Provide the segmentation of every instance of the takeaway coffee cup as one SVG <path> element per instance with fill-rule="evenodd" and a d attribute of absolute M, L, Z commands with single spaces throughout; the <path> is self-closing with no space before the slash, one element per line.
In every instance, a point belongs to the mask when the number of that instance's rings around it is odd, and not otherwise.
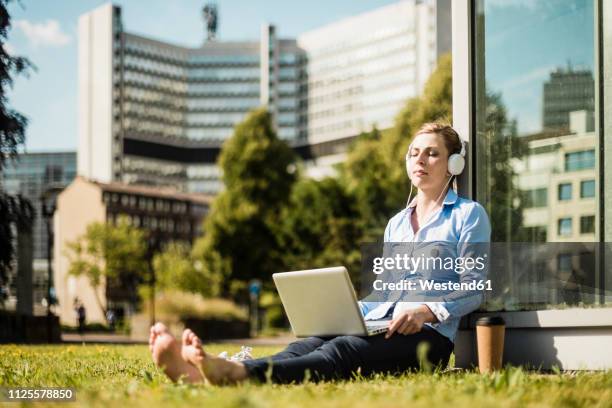
<path fill-rule="evenodd" d="M 505 322 L 500 316 L 489 316 L 480 318 L 476 321 L 477 343 L 479 369 L 481 373 L 485 373 L 501 369 L 502 365 L 503 352 L 504 348 Z"/>

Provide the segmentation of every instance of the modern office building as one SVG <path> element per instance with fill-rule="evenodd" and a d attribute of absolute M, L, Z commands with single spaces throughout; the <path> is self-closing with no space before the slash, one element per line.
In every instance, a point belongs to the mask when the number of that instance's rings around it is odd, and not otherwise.
<path fill-rule="evenodd" d="M 34 208 L 34 223 L 32 231 L 33 244 L 32 251 L 33 260 L 32 295 L 34 312 L 44 312 L 41 302 L 47 295 L 48 269 L 48 245 L 49 233 L 46 220 L 42 210 L 41 196 L 51 190 L 55 194 L 73 181 L 76 175 L 76 152 L 71 152 L 20 153 L 18 159 L 8 164 L 2 174 L 2 186 L 7 193 L 13 195 L 20 194 L 29 200 Z M 46 205 L 51 206 L 52 197 Z"/>
<path fill-rule="evenodd" d="M 340 20 L 298 36 L 298 44 L 308 55 L 307 74 L 304 79 L 307 83 L 307 119 L 308 141 L 311 146 L 330 146 L 326 149 L 313 148 L 314 153 L 308 172 L 315 177 L 333 173 L 331 165 L 343 160 L 347 145 L 357 135 L 372 128 L 385 129 L 392 127 L 394 119 L 408 99 L 420 94 L 439 57 L 451 49 L 451 0 L 427 1 L 410 1 L 404 0 L 378 9 Z"/>
<path fill-rule="evenodd" d="M 570 112 L 584 110 L 590 112 L 594 112 L 594 94 L 595 90 L 593 73 L 590 69 L 577 70 L 570 66 L 564 69 L 558 69 L 550 73 L 550 78 L 543 84 L 543 128 L 550 129 L 567 130 L 570 124 Z"/>
<path fill-rule="evenodd" d="M 200 194 L 182 193 L 172 189 L 154 188 L 143 186 L 132 186 L 121 183 L 100 183 L 78 177 L 57 197 L 57 208 L 54 219 L 55 238 L 54 257 L 54 285 L 59 303 L 56 312 L 64 324 L 75 325 L 73 305 L 76 296 L 86 306 L 88 322 L 105 322 L 105 318 L 99 307 L 94 289 L 86 278 L 70 276 L 68 272 L 70 264 L 69 256 L 66 252 L 68 242 L 74 241 L 85 232 L 88 225 L 94 222 L 116 223 L 120 216 L 126 217 L 132 225 L 142 228 L 148 235 L 148 244 L 158 249 L 168 242 L 177 241 L 192 243 L 195 238 L 202 234 L 202 222 L 208 211 L 213 197 Z M 137 288 L 126 282 L 112 284 L 106 281 L 99 289 L 98 295 L 103 305 L 126 314 L 132 313 L 137 302 Z"/>
<path fill-rule="evenodd" d="M 293 39 L 281 39 L 275 26 L 263 23 L 260 38 L 245 42 L 225 41 L 212 36 L 197 48 L 184 47 L 129 33 L 125 28 L 120 7 L 107 4 L 81 16 L 79 23 L 79 127 L 78 174 L 104 182 L 118 181 L 134 184 L 173 186 L 189 192 L 217 192 L 221 187 L 219 170 L 215 164 L 221 145 L 250 109 L 264 105 L 272 112 L 275 127 L 280 137 L 288 141 L 308 163 L 309 172 L 316 177 L 329 173 L 330 164 L 341 160 L 350 140 L 374 125 L 381 129 L 388 128 L 404 102 L 420 92 L 439 55 L 450 50 L 450 0 L 402 0 L 394 4 L 336 22 Z"/>
<path fill-rule="evenodd" d="M 120 7 L 107 4 L 79 17 L 79 138 L 78 171 L 80 175 L 103 182 L 119 181 L 134 184 L 169 186 L 192 192 L 212 192 L 220 190 L 219 173 L 215 163 L 222 142 L 231 136 L 234 126 L 241 121 L 249 110 L 265 104 L 273 114 L 274 125 L 280 137 L 289 141 L 306 140 L 306 131 L 300 111 L 300 102 L 304 99 L 300 79 L 304 74 L 305 56 L 294 40 L 279 38 L 274 26 L 262 25 L 260 39 L 242 42 L 207 40 L 199 48 L 189 48 L 158 41 L 127 32 L 124 28 Z"/>

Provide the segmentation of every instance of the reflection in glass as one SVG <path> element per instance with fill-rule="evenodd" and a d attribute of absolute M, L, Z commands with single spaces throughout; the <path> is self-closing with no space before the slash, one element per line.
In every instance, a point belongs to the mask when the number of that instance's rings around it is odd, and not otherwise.
<path fill-rule="evenodd" d="M 599 240 L 598 211 L 598 136 L 595 126 L 596 107 L 595 54 L 596 50 L 594 0 L 545 0 L 529 2 L 516 2 L 501 0 L 477 0 L 475 6 L 476 161 L 476 199 L 486 207 L 492 223 L 492 242 L 523 242 L 534 246 L 547 242 L 591 242 Z M 556 307 L 567 302 L 561 295 L 561 283 L 567 275 L 562 270 L 545 265 L 548 260 L 535 257 L 528 263 L 523 262 L 519 268 L 511 257 L 498 278 L 500 299 L 489 299 L 486 308 L 521 309 Z M 589 248 L 581 253 L 582 260 L 589 256 L 594 269 L 582 271 L 584 278 L 599 286 L 596 253 Z M 583 302 L 596 300 L 592 295 L 580 298 Z M 529 294 L 538 291 L 537 302 Z"/>

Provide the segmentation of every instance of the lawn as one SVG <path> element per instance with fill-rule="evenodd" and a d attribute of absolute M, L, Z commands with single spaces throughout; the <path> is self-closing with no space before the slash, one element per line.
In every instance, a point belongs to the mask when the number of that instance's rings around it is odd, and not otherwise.
<path fill-rule="evenodd" d="M 193 404 L 204 407 L 347 407 L 374 406 L 378 407 L 413 406 L 422 407 L 499 406 L 612 407 L 612 373 L 555 373 L 545 374 L 510 368 L 493 375 L 482 375 L 474 372 L 420 373 L 406 374 L 400 377 L 383 376 L 322 384 L 308 383 L 288 386 L 247 384 L 233 387 L 215 387 L 176 385 L 168 382 L 152 363 L 146 346 L 98 346 L 94 345 L 30 346 L 0 345 L 0 386 L 68 386 L 77 388 L 77 404 L 67 406 L 97 406 L 110 407 L 140 406 L 149 408 Z M 236 352 L 237 346 L 208 346 L 211 352 L 229 351 Z M 268 354 L 278 349 L 261 347 L 254 350 L 256 357 Z"/>

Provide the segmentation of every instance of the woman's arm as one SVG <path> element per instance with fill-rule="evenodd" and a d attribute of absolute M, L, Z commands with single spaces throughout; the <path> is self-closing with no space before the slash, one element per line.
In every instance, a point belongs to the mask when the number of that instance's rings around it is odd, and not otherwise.
<path fill-rule="evenodd" d="M 434 323 L 438 322 L 437 318 L 427 305 L 422 305 L 415 309 L 410 309 L 403 312 L 400 315 L 393 319 L 386 334 L 385 338 L 389 338 L 395 332 L 406 335 L 416 333 L 420 331 L 425 323 Z"/>
<path fill-rule="evenodd" d="M 462 229 L 457 247 L 457 256 L 466 259 L 470 257 L 475 258 L 479 256 L 486 258 L 485 269 L 472 268 L 461 274 L 459 281 L 463 283 L 485 281 L 488 273 L 488 257 L 491 229 L 488 217 L 484 208 L 479 203 L 474 203 L 467 213 Z M 429 302 L 425 303 L 435 315 L 440 323 L 451 317 L 461 317 L 477 309 L 480 305 L 484 297 L 481 290 L 467 292 L 463 291 L 451 292 L 439 302 Z"/>
<path fill-rule="evenodd" d="M 399 302 L 396 306 L 396 316 L 392 323 L 396 333 L 409 334 L 419 331 L 424 323 L 441 323 L 452 317 L 461 317 L 477 309 L 483 301 L 482 291 L 454 291 L 443 297 L 441 301 L 429 302 L 422 302 L 421 306 L 417 309 L 410 303 Z M 457 245 L 457 256 L 462 258 L 482 256 L 488 256 L 490 236 L 490 226 L 488 217 L 483 207 L 476 203 L 467 211 L 460 235 L 460 241 Z M 486 267 L 481 270 L 474 268 L 466 271 L 460 275 L 459 282 L 472 282 L 486 279 L 487 271 Z M 392 334 L 393 330 L 389 330 L 388 337 Z"/>

